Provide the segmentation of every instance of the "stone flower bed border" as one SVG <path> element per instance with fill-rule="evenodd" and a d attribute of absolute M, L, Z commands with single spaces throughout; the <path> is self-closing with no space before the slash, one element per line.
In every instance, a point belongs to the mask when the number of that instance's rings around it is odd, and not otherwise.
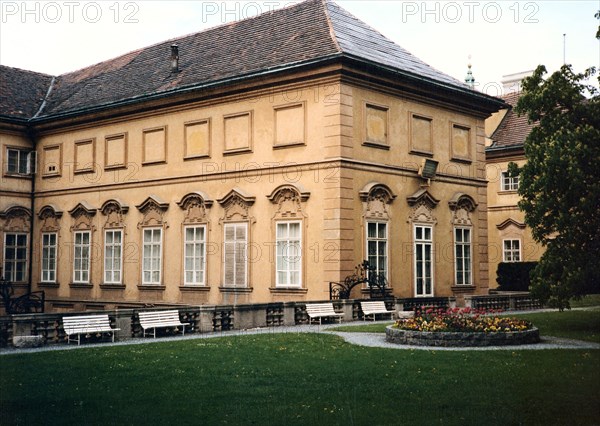
<path fill-rule="evenodd" d="M 512 332 L 494 332 L 490 333 L 482 332 L 426 332 L 410 330 L 402 330 L 391 325 L 386 328 L 386 341 L 393 343 L 400 344 L 421 346 L 448 347 L 476 347 L 531 344 L 540 342 L 539 330 L 534 327 L 528 330 Z"/>

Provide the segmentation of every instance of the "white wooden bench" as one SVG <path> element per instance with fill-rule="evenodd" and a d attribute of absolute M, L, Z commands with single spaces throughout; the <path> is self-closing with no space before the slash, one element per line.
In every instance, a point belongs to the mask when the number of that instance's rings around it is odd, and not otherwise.
<path fill-rule="evenodd" d="M 64 331 L 67 336 L 68 344 L 72 341 L 77 341 L 78 345 L 80 345 L 81 335 L 86 335 L 96 333 L 111 333 L 113 343 L 115 338 L 114 331 L 121 329 L 117 328 L 111 328 L 108 314 L 104 314 L 102 315 L 68 316 L 62 318 Z M 72 335 L 77 335 L 77 339 L 71 339 Z"/>
<path fill-rule="evenodd" d="M 334 308 L 332 303 L 317 303 L 313 304 L 307 304 L 306 309 L 309 319 L 309 324 L 311 324 L 313 319 L 319 319 L 319 324 L 323 323 L 322 322 L 322 318 L 327 317 L 337 318 L 341 324 L 341 318 L 345 315 L 344 314 L 335 312 Z"/>
<path fill-rule="evenodd" d="M 153 330 L 154 339 L 156 337 L 156 328 L 182 327 L 183 335 L 185 334 L 185 326 L 191 324 L 180 322 L 179 313 L 177 310 L 168 310 L 166 311 L 154 311 L 138 312 L 139 319 L 143 332 L 143 337 L 146 337 L 147 330 Z"/>
<path fill-rule="evenodd" d="M 363 313 L 363 317 L 365 321 L 371 316 L 374 322 L 377 314 L 389 314 L 392 320 L 394 315 L 395 311 L 391 311 L 387 309 L 383 301 L 366 301 L 361 303 L 361 309 Z"/>

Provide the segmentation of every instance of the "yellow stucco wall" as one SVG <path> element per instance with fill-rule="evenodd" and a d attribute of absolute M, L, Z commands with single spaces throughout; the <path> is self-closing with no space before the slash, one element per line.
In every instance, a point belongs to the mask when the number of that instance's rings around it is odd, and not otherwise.
<path fill-rule="evenodd" d="M 36 177 L 33 277 L 33 289 L 44 289 L 49 299 L 76 300 L 105 305 L 140 302 L 149 303 L 234 303 L 328 299 L 328 282 L 343 280 L 366 255 L 365 222 L 376 213 L 388 224 L 389 280 L 397 297 L 414 297 L 414 223 L 426 223 L 434 226 L 434 296 L 460 296 L 464 294 L 487 294 L 489 272 L 487 254 L 487 193 L 484 164 L 485 135 L 483 117 L 455 111 L 452 107 L 416 100 L 394 92 L 370 88 L 332 78 L 225 97 L 144 113 L 41 132 L 38 143 L 41 170 Z M 223 288 L 223 226 L 229 221 L 227 208 L 218 202 L 235 188 L 244 197 L 252 197 L 243 219 L 250 224 L 249 289 L 233 291 Z M 198 223 L 207 224 L 207 285 L 203 288 L 183 287 L 183 223 L 188 212 L 178 205 L 186 195 L 199 191 L 211 205 Z M 276 290 L 274 260 L 275 221 L 288 219 L 302 222 L 302 288 Z M 108 200 L 115 200 L 128 210 L 121 216 L 124 235 L 123 286 L 103 285 L 103 246 L 108 217 L 100 209 Z M 141 285 L 142 230 L 149 224 L 163 228 L 163 284 L 154 289 Z M 454 226 L 472 229 L 473 286 L 455 287 Z M 74 229 L 92 230 L 92 257 L 90 285 L 72 285 Z M 54 228 L 59 236 L 57 283 L 40 283 L 40 234 Z M 377 212 L 370 193 L 360 195 L 372 183 L 391 190 L 392 200 Z M 275 189 L 288 185 L 302 194 L 292 211 L 274 196 Z M 137 208 L 151 196 L 164 206 L 159 225 Z M 438 174 L 429 184 L 416 173 L 425 158 L 439 161 Z M 59 213 L 53 225 L 37 216 L 47 205 Z M 78 204 L 92 211 L 89 222 L 81 229 L 80 212 L 71 212 Z M 472 211 L 464 212 L 451 201 L 472 200 Z M 410 199 L 422 189 L 438 203 L 431 205 L 427 198 Z M 430 134 L 429 142 L 416 138 L 418 125 L 422 134 Z M 126 164 L 120 149 L 126 139 Z M 210 139 L 210 150 L 203 148 Z"/>

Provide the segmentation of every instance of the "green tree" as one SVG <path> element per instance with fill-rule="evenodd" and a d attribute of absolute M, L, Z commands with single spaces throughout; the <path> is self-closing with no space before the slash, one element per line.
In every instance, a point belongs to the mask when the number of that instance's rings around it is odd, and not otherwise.
<path fill-rule="evenodd" d="M 539 66 L 531 76 L 523 81 L 523 92 L 514 110 L 519 114 L 526 114 L 530 123 L 537 123 L 526 139 L 524 146 L 527 162 L 521 169 L 512 163 L 509 173 L 520 174 L 519 193 L 521 197 L 519 207 L 525 212 L 525 221 L 530 228 L 534 239 L 547 248 L 533 274 L 531 290 L 542 301 L 560 309 L 569 308 L 569 298 L 600 291 L 600 97 L 596 88 L 587 82 L 596 73 L 593 67 L 582 73 L 574 73 L 570 65 L 564 65 L 561 69 L 544 79 L 547 72 L 545 66 Z"/>

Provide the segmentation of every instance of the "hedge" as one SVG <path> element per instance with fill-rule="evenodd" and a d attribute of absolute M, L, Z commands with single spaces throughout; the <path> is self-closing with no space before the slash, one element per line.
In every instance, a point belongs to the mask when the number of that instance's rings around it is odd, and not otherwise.
<path fill-rule="evenodd" d="M 502 262 L 498 264 L 497 275 L 497 282 L 499 285 L 498 290 L 503 291 L 529 291 L 530 277 L 530 273 L 536 266 L 538 262 Z"/>

